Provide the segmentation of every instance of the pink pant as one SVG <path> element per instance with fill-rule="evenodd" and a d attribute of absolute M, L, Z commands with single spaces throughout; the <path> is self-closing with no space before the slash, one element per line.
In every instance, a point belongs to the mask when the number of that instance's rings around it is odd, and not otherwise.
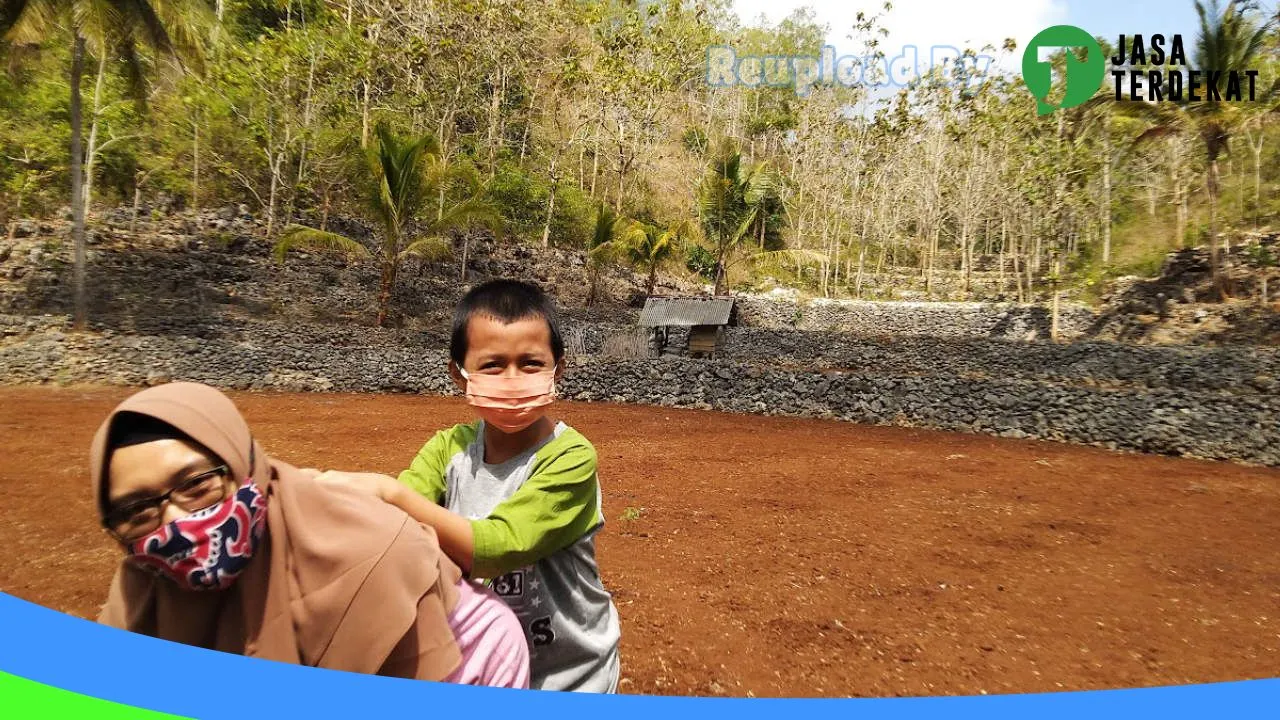
<path fill-rule="evenodd" d="M 527 689 L 529 685 L 529 651 L 522 627 L 512 610 L 492 591 L 463 579 L 458 584 L 459 597 L 457 605 L 448 619 L 462 655 L 461 664 L 444 682 L 483 686 Z"/>

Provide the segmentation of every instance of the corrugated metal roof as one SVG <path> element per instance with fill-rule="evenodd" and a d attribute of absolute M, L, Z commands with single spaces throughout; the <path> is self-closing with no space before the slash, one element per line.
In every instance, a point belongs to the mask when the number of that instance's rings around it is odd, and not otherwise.
<path fill-rule="evenodd" d="M 640 316 L 639 324 L 643 327 L 712 325 L 725 325 L 729 323 L 733 307 L 733 299 L 711 298 L 669 298 L 649 297 Z"/>

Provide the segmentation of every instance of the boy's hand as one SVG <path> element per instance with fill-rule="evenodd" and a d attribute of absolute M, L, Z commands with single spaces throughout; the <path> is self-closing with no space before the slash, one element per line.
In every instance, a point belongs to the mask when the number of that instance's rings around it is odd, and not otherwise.
<path fill-rule="evenodd" d="M 388 503 L 393 503 L 396 494 L 401 486 L 397 480 L 386 475 L 375 473 L 364 473 L 329 470 L 321 473 L 314 478 L 320 483 L 350 487 L 374 496 Z"/>

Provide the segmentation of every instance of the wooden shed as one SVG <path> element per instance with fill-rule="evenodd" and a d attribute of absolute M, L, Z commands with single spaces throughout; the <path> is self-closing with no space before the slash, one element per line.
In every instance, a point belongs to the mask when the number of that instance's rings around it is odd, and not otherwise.
<path fill-rule="evenodd" d="M 715 356 L 723 346 L 725 326 L 732 324 L 734 317 L 734 302 L 732 298 L 714 297 L 655 297 L 647 298 L 640 317 L 640 327 L 652 328 L 654 341 L 660 355 L 665 346 L 668 329 L 672 327 L 688 327 L 689 331 L 686 350 L 689 356 Z"/>

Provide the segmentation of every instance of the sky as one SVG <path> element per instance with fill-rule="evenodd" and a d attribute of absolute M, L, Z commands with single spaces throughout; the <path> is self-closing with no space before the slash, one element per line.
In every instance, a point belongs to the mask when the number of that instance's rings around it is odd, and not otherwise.
<path fill-rule="evenodd" d="M 926 49 L 935 45 L 979 48 L 988 42 L 998 49 L 1005 38 L 1012 37 L 1018 41 L 1018 51 L 1000 59 L 1000 67 L 1012 71 L 1020 67 L 1022 49 L 1035 34 L 1046 27 L 1057 24 L 1075 25 L 1114 43 L 1120 34 L 1182 34 L 1185 47 L 1190 53 L 1198 24 L 1192 0 L 995 0 L 991 2 L 966 2 L 954 0 L 895 0 L 893 9 L 884 16 L 884 25 L 891 32 L 883 48 L 889 57 L 894 57 L 904 45 L 915 45 L 923 58 Z M 735 12 L 749 25 L 763 13 L 774 24 L 798 8 L 807 6 L 815 9 L 819 21 L 830 26 L 828 41 L 840 55 L 861 54 L 861 42 L 847 39 L 858 9 L 874 14 L 883 3 L 869 0 L 734 0 Z M 1275 10 L 1277 0 L 1266 0 L 1263 5 Z"/>

